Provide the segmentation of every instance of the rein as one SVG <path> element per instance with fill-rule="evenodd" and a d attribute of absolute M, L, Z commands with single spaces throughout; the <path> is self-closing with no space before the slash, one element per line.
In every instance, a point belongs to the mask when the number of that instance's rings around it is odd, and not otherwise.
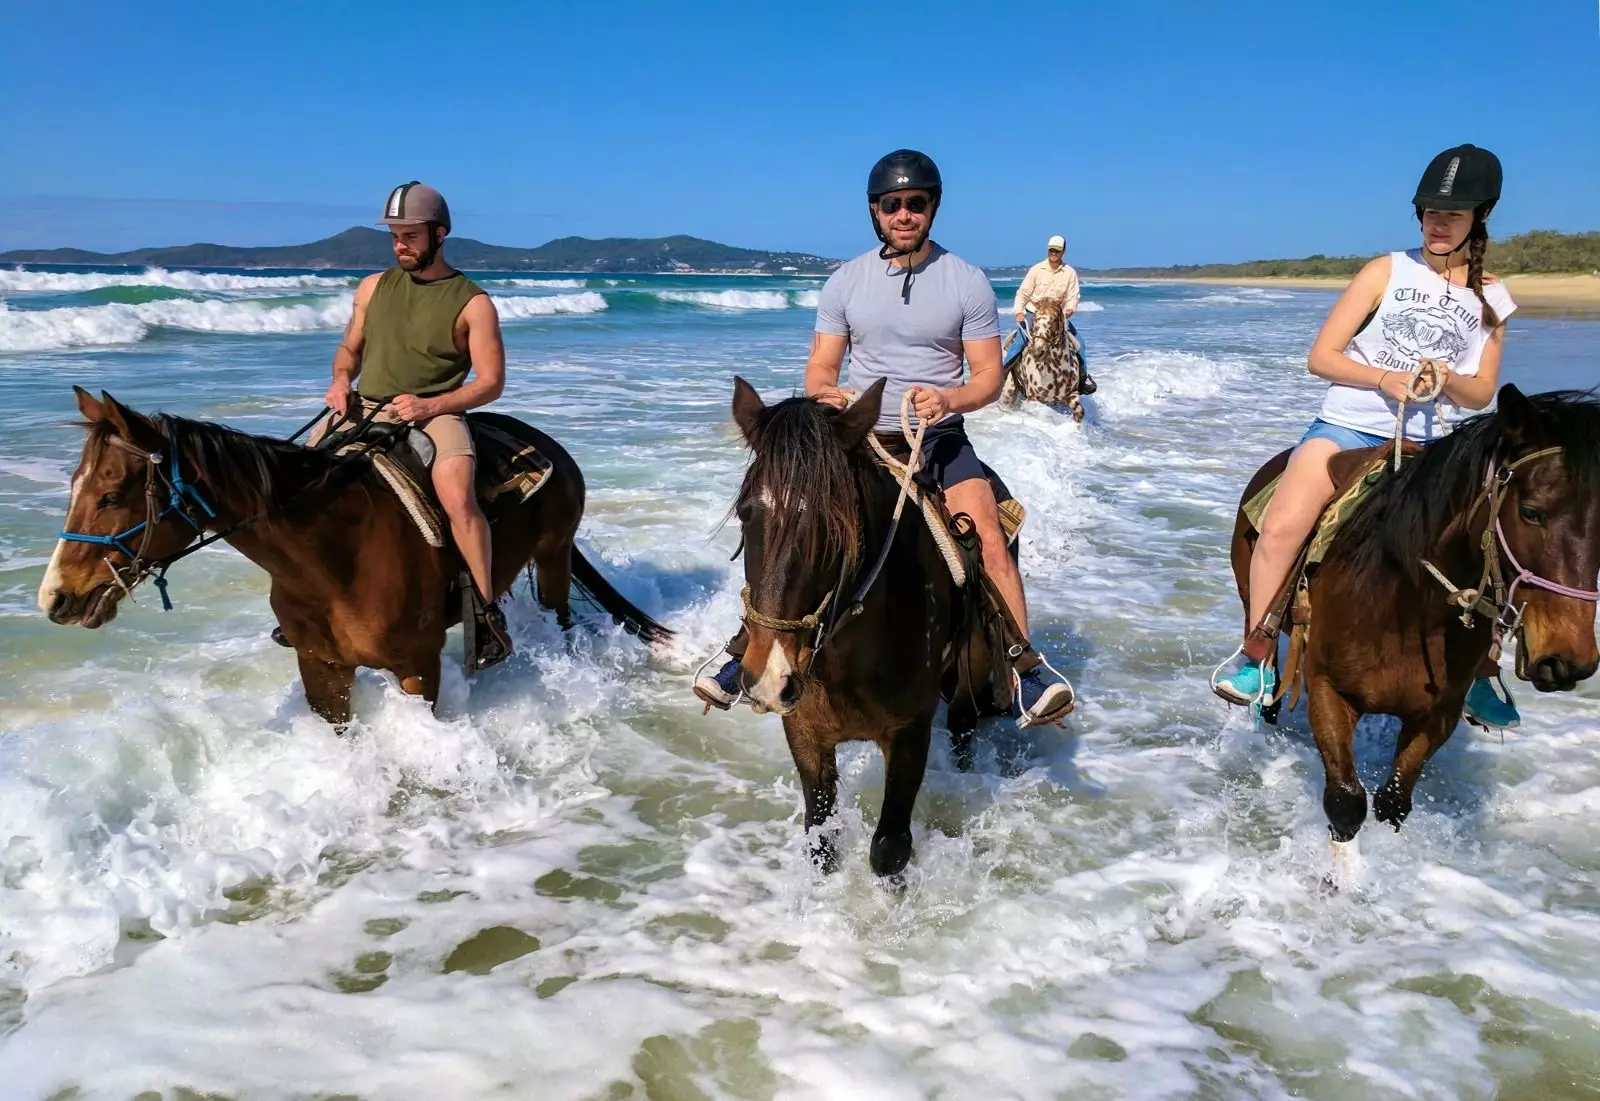
<path fill-rule="evenodd" d="M 107 443 L 146 461 L 145 499 L 147 520 L 109 536 L 63 530 L 58 534 L 61 540 L 109 547 L 131 559 L 128 565 L 119 568 L 108 553 L 102 558 L 114 581 L 128 598 L 145 579 L 151 580 L 160 595 L 163 611 L 173 610 L 166 574 L 172 565 L 265 516 L 265 512 L 244 518 L 214 533 L 205 534 L 204 521 L 216 519 L 217 513 L 197 487 L 183 478 L 179 462 L 181 449 L 172 417 L 161 413 L 156 419 L 169 444 L 166 451 L 148 451 L 116 435 L 108 436 Z M 182 549 L 164 558 L 146 560 L 145 554 L 155 527 L 175 512 L 196 534 Z M 355 436 L 364 432 L 387 401 L 383 401 L 359 423 Z M 290 443 L 329 412 L 325 406 L 322 412 L 288 438 Z M 165 505 L 157 512 L 155 501 L 160 480 L 168 494 Z M 125 540 L 142 533 L 136 551 Z M 205 514 L 203 519 L 190 508 L 192 504 Z"/>
<path fill-rule="evenodd" d="M 1468 523 L 1481 505 L 1487 503 L 1488 509 L 1480 544 L 1484 562 L 1483 571 L 1477 586 L 1469 588 L 1458 587 L 1436 566 L 1425 558 L 1419 561 L 1447 591 L 1447 600 L 1462 609 L 1459 617 L 1464 626 L 1473 627 L 1479 614 L 1492 622 L 1491 656 L 1498 660 L 1503 635 L 1520 631 L 1523 609 L 1513 603 L 1517 588 L 1524 583 L 1562 596 L 1600 604 L 1600 591 L 1579 589 L 1563 585 L 1530 571 L 1518 561 L 1505 536 L 1499 512 L 1515 472 L 1530 462 L 1562 454 L 1562 447 L 1548 447 L 1528 454 L 1504 466 L 1490 461 L 1482 489 L 1467 512 Z M 1507 587 L 1501 554 L 1516 572 Z"/>

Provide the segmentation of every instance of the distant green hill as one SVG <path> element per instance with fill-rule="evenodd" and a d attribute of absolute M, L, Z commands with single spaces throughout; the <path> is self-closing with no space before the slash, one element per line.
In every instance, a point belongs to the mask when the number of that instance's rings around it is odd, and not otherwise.
<path fill-rule="evenodd" d="M 739 248 L 681 235 L 654 239 L 614 238 L 595 240 L 578 237 L 561 238 L 532 249 L 498 246 L 466 238 L 449 237 L 446 253 L 452 265 L 465 269 L 592 272 L 750 271 L 816 273 L 831 271 L 838 261 L 805 253 L 779 253 Z M 0 254 L 0 262 L 11 263 L 193 267 L 382 269 L 394 263 L 389 234 L 379 229 L 354 227 L 332 237 L 300 246 L 238 247 L 205 243 L 104 254 L 79 249 L 17 250 Z"/>
<path fill-rule="evenodd" d="M 1490 242 L 1485 262 L 1487 269 L 1501 275 L 1524 273 L 1588 273 L 1600 269 L 1600 232 L 1568 234 L 1552 230 L 1538 230 Z M 1216 264 L 1098 269 L 1092 271 L 1094 275 L 1154 278 L 1211 277 L 1305 277 L 1354 275 L 1371 257 L 1362 256 L 1330 257 L 1319 254 L 1300 259 L 1260 260 L 1234 264 Z"/>

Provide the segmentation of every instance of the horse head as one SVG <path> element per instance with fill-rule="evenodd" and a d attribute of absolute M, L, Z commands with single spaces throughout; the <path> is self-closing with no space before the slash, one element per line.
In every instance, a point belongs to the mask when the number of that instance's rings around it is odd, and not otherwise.
<path fill-rule="evenodd" d="M 735 377 L 732 414 L 753 454 L 734 510 L 742 527 L 746 584 L 744 600 L 749 643 L 742 662 L 745 691 L 758 707 L 785 715 L 799 704 L 811 655 L 849 594 L 844 590 L 862 555 L 863 483 L 873 470 L 861 446 L 878 419 L 885 382 L 880 379 L 844 412 L 805 397 L 792 397 L 769 407 L 744 379 Z"/>
<path fill-rule="evenodd" d="M 1065 344 L 1066 326 L 1063 316 L 1063 303 L 1061 299 L 1045 298 L 1033 302 L 1034 320 L 1029 332 L 1029 345 L 1039 350 L 1058 350 Z"/>
<path fill-rule="evenodd" d="M 1507 559 L 1506 578 L 1517 581 L 1508 600 L 1526 599 L 1517 671 L 1542 691 L 1568 690 L 1595 673 L 1600 660 L 1596 644 L 1594 591 L 1600 568 L 1600 404 L 1586 396 L 1563 392 L 1526 396 L 1509 383 L 1499 391 L 1497 414 L 1500 448 L 1494 464 L 1506 487 L 1492 521 Z"/>
<path fill-rule="evenodd" d="M 54 622 L 95 628 L 115 618 L 120 601 L 143 576 L 148 567 L 180 552 L 197 535 L 198 498 L 188 499 L 181 479 L 174 485 L 168 452 L 174 445 L 155 421 L 128 408 L 104 392 L 98 400 L 81 388 L 73 387 L 88 431 L 79 463 L 73 475 L 67 514 L 62 533 L 38 592 L 38 606 Z"/>

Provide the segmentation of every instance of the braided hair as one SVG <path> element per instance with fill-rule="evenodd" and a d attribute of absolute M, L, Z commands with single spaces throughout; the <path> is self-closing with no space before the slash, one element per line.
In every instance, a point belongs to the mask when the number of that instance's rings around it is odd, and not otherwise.
<path fill-rule="evenodd" d="M 1489 242 L 1487 219 L 1494 203 L 1484 203 L 1474 210 L 1473 223 L 1465 243 L 1468 255 L 1467 288 L 1471 290 L 1480 302 L 1482 323 L 1486 329 L 1492 330 L 1500 324 L 1500 319 L 1483 294 L 1483 262 Z M 1418 204 L 1414 209 L 1420 225 L 1424 215 L 1424 208 Z"/>

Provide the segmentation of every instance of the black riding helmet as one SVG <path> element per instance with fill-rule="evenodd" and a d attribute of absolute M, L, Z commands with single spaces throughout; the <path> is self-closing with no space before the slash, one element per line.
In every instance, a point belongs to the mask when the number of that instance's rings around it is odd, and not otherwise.
<path fill-rule="evenodd" d="M 1463 144 L 1441 152 L 1431 161 L 1418 184 L 1413 202 L 1417 210 L 1479 210 L 1479 218 L 1486 217 L 1500 197 L 1503 179 L 1501 163 L 1493 152 L 1468 144 Z"/>
<path fill-rule="evenodd" d="M 942 183 L 939 171 L 932 159 L 920 152 L 908 149 L 900 149 L 886 155 L 875 164 L 869 174 L 867 196 L 870 202 L 891 191 L 907 189 L 920 189 L 929 191 L 937 198 L 942 194 Z"/>

